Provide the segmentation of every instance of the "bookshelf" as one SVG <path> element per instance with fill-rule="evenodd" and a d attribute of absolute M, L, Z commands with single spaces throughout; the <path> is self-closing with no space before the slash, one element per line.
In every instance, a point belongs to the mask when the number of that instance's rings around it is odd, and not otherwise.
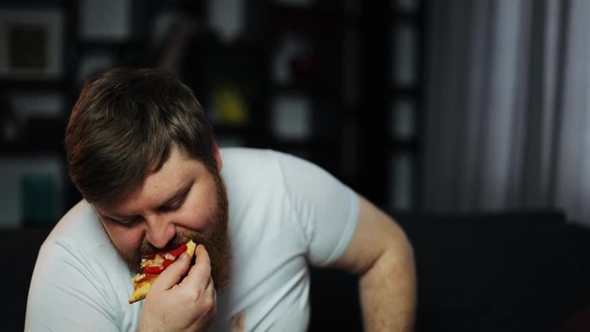
<path fill-rule="evenodd" d="M 32 175 L 51 175 L 50 181 L 57 183 L 51 195 L 58 196 L 58 217 L 82 198 L 69 179 L 63 144 L 63 136 L 69 113 L 76 100 L 84 79 L 98 72 L 117 66 L 157 66 L 162 46 L 153 44 L 154 27 L 162 14 L 173 11 L 188 11 L 200 18 L 204 14 L 206 2 L 142 0 L 80 0 L 5 0 L 0 5 L 0 16 L 20 24 L 19 20 L 30 25 L 37 20 L 52 24 L 53 28 L 49 33 L 50 61 L 57 61 L 55 75 L 0 75 L 0 87 L 4 88 L 16 106 L 24 105 L 28 107 L 17 107 L 16 112 L 23 114 L 22 135 L 21 139 L 0 141 L 0 168 L 8 170 L 1 181 L 4 191 L 11 192 L 15 198 L 21 196 L 23 189 L 15 179 Z M 4 220 L 22 214 L 22 206 L 29 206 L 27 201 L 22 201 L 2 207 L 5 211 L 0 216 L 0 227 L 50 227 L 58 220 L 52 215 L 43 220 Z M 44 169 L 35 164 L 48 165 Z M 206 90 L 198 86 L 199 93 Z M 108 18 L 109 26 L 103 25 Z"/>
<path fill-rule="evenodd" d="M 422 115 L 423 91 L 425 87 L 423 73 L 425 33 L 425 15 L 427 0 L 396 0 L 394 1 L 362 1 L 361 36 L 361 106 L 358 110 L 359 128 L 361 140 L 360 161 L 360 173 L 367 175 L 360 186 L 374 202 L 390 211 L 420 210 L 420 198 L 422 158 Z"/>
<path fill-rule="evenodd" d="M 249 1 L 247 8 L 248 33 L 263 46 L 266 78 L 263 86 L 266 93 L 258 102 L 256 117 L 261 124 L 258 129 L 261 145 L 290 152 L 315 162 L 387 210 L 415 210 L 420 208 L 422 98 L 424 87 L 422 70 L 425 38 L 425 0 L 363 1 L 302 1 Z M 277 135 L 277 116 L 292 127 L 294 135 Z"/>
<path fill-rule="evenodd" d="M 22 94 L 49 94 L 59 100 L 57 108 L 49 115 L 32 116 L 26 127 L 47 139 L 32 138 L 20 143 L 0 143 L 0 157 L 21 158 L 40 155 L 63 159 L 62 137 L 66 119 L 85 77 L 95 72 L 116 66 L 158 66 L 166 51 L 165 43 L 155 44 L 150 36 L 156 35 L 163 16 L 172 12 L 190 13 L 199 25 L 199 32 L 179 59 L 181 79 L 192 88 L 211 116 L 215 133 L 221 144 L 276 149 L 297 155 L 318 164 L 387 210 L 415 210 L 420 208 L 423 91 L 425 87 L 423 72 L 427 0 L 299 1 L 243 0 L 245 31 L 230 48 L 222 49 L 207 25 L 208 1 L 127 0 L 125 32 L 117 36 L 83 34 L 85 6 L 90 0 L 17 1 L 9 0 L 0 5 L 0 11 L 20 9 L 45 11 L 56 10 L 61 13 L 61 75 L 47 80 L 0 78 L 0 85 Z M 220 72 L 223 62 L 238 66 L 231 69 L 244 90 L 247 113 L 246 120 L 238 123 L 219 119 L 218 99 Z M 68 208 L 80 199 L 68 176 L 63 163 L 63 207 Z M 119 1 L 109 0 L 107 6 L 122 6 Z"/>
<path fill-rule="evenodd" d="M 356 19 L 353 12 L 348 11 L 342 2 L 330 1 L 317 1 L 306 4 L 280 2 L 268 1 L 246 1 L 246 32 L 252 43 L 258 45 L 262 51 L 260 68 L 264 79 L 261 84 L 263 92 L 254 103 L 256 112 L 253 116 L 259 138 L 253 142 L 253 146 L 274 149 L 293 154 L 311 161 L 324 168 L 345 182 L 350 183 L 354 180 L 351 172 L 347 170 L 343 160 L 346 156 L 346 149 L 343 145 L 345 115 L 350 106 L 345 101 L 344 95 L 345 55 L 344 34 L 347 28 L 355 27 Z"/>

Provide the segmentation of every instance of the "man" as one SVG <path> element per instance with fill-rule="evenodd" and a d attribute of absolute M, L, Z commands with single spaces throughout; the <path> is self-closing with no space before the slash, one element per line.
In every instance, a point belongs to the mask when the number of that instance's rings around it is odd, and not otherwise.
<path fill-rule="evenodd" d="M 367 331 L 409 331 L 413 328 L 416 300 L 415 272 L 411 246 L 403 232 L 391 218 L 322 169 L 304 160 L 276 151 L 239 148 L 218 149 L 203 110 L 191 91 L 165 69 L 115 69 L 86 82 L 74 107 L 67 127 L 65 141 L 71 178 L 84 198 L 62 218 L 42 246 L 31 283 L 25 324 L 27 331 L 267 331 L 305 331 L 309 320 L 309 265 L 337 267 L 358 275 L 364 324 Z M 145 300 L 131 304 L 127 303 L 132 290 L 131 277 L 138 271 L 140 255 L 175 247 L 191 238 L 198 244 L 195 261 L 192 267 L 186 254 L 167 268 L 153 284 Z"/>

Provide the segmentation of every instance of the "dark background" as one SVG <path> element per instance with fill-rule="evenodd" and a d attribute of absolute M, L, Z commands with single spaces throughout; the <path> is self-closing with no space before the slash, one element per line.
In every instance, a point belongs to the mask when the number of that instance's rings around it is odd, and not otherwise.
<path fill-rule="evenodd" d="M 313 161 L 387 210 L 396 211 L 420 208 L 419 196 L 421 137 L 420 133 L 424 82 L 422 67 L 426 37 L 424 14 L 427 5 L 425 1 L 268 1 L 232 0 L 219 1 L 93 0 L 77 1 L 2 0 L 0 8 L 0 48 L 6 50 L 0 58 L 0 79 L 4 132 L 0 146 L 1 227 L 12 228 L 51 225 L 81 198 L 68 178 L 63 149 L 63 133 L 67 118 L 84 80 L 91 75 L 113 67 L 165 66 L 175 69 L 183 81 L 193 88 L 215 125 L 215 132 L 221 146 L 240 146 L 275 149 L 291 153 Z"/>
<path fill-rule="evenodd" d="M 563 103 L 568 91 L 588 88 L 576 73 L 586 66 L 585 51 L 577 48 L 586 35 L 583 1 L 565 0 L 478 1 L 466 0 L 288 0 L 277 1 L 235 0 L 0 0 L 0 228 L 20 229 L 43 228 L 35 238 L 17 238 L 9 231 L 2 240 L 9 250 L 25 246 L 31 258 L 50 227 L 81 198 L 69 180 L 63 149 L 65 123 L 86 77 L 114 67 L 171 67 L 195 92 L 210 117 L 220 146 L 240 146 L 279 150 L 303 157 L 321 166 L 392 214 L 406 230 L 415 247 L 420 281 L 418 325 L 420 331 L 538 331 L 559 326 L 579 309 L 588 306 L 588 218 L 583 218 L 585 185 L 583 152 L 588 103 Z M 346 324 L 359 317 L 354 278 L 314 270 L 312 326 Z M 577 130 L 577 136 L 560 147 L 571 155 L 564 159 L 557 147 L 544 158 L 545 124 L 557 133 Z M 449 216 L 424 214 L 428 205 L 450 210 L 464 206 L 500 207 L 500 214 L 453 214 Z M 507 67 L 527 89 L 502 96 Z M 541 122 L 545 92 L 556 94 L 553 108 L 556 121 Z M 582 208 L 560 213 L 555 195 Z M 537 186 L 547 173 L 565 189 Z M 6 280 L 22 280 L 15 294 L 26 290 L 28 279 L 7 274 Z M 557 49 L 553 65 L 546 68 L 546 56 Z M 560 158 L 578 167 L 555 167 Z M 526 128 L 516 135 L 509 130 L 516 123 Z M 542 160 L 551 165 L 550 171 L 535 168 Z M 28 276 L 34 260 L 28 260 L 23 273 Z M 16 307 L 25 308 L 24 295 L 12 296 L 23 301 Z M 505 213 L 506 206 L 519 209 L 518 213 Z M 531 207 L 549 209 L 523 214 Z M 507 166 L 518 165 L 518 172 L 510 173 Z M 548 37 L 557 31 L 554 45 Z M 546 82 L 555 83 L 555 88 L 545 88 Z M 579 109 L 578 117 L 565 116 Z M 570 57 L 579 62 L 567 64 Z M 328 316 L 324 308 L 334 309 Z M 511 140 L 520 137 L 524 143 Z"/>

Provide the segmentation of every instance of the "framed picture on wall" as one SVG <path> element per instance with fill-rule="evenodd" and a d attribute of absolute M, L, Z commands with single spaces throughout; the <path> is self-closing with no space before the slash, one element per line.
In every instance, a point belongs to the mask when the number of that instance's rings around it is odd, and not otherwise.
<path fill-rule="evenodd" d="M 63 33 L 63 14 L 57 10 L 8 10 L 0 9 L 0 79 L 33 79 L 38 80 L 58 78 L 62 73 Z"/>

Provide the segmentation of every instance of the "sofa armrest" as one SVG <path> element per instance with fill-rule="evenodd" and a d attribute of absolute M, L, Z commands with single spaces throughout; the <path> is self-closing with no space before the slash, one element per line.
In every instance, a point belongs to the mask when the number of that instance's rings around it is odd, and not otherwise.
<path fill-rule="evenodd" d="M 395 218 L 406 231 L 415 250 L 418 279 L 418 296 L 417 331 L 504 331 L 550 331 L 562 322 L 569 312 L 571 305 L 572 269 L 567 260 L 565 218 L 564 213 L 551 211 L 518 212 L 440 215 L 414 214 L 393 214 Z"/>
<path fill-rule="evenodd" d="M 4 267 L 2 273 L 0 273 L 0 284 L 4 285 L 4 294 L 3 298 L 7 299 L 1 309 L 2 315 L 2 330 L 9 331 L 23 331 L 26 311 L 26 305 L 31 278 L 40 247 L 51 230 L 45 229 L 29 229 L 23 230 L 19 229 L 17 230 L 0 230 L 0 252 L 4 253 L 0 257 L 0 266 Z"/>

